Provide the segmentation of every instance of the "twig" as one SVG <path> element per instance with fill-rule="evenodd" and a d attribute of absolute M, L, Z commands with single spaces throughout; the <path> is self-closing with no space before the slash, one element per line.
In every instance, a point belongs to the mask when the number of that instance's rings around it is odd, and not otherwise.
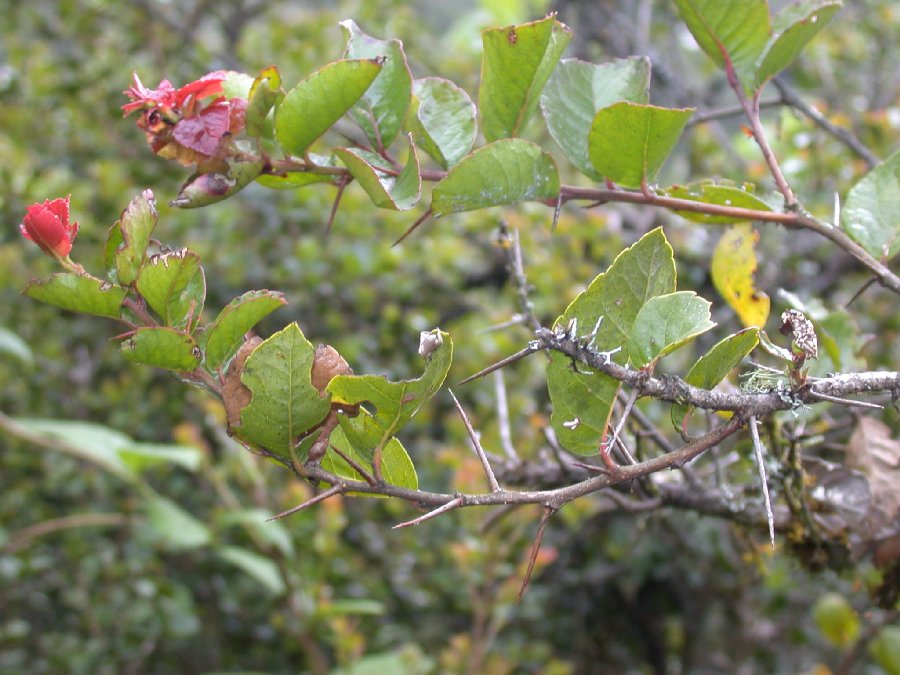
<path fill-rule="evenodd" d="M 430 519 L 436 517 L 461 506 L 464 504 L 464 498 L 460 496 L 433 510 L 423 515 L 412 520 L 403 522 L 393 526 L 392 529 L 399 529 L 417 525 Z"/>
<path fill-rule="evenodd" d="M 8 540 L 0 548 L 4 553 L 13 554 L 26 547 L 35 539 L 52 533 L 70 529 L 85 527 L 106 527 L 127 525 L 133 522 L 133 518 L 125 514 L 117 513 L 83 513 L 45 520 L 23 528 L 9 534 Z"/>
<path fill-rule="evenodd" d="M 764 501 L 769 530 L 770 540 L 773 551 L 775 550 L 775 542 L 774 519 L 767 482 L 767 477 L 764 464 L 764 449 L 758 433 L 757 422 L 756 417 L 750 417 L 748 424 L 751 435 Z"/>
<path fill-rule="evenodd" d="M 611 447 L 614 443 L 619 442 L 620 449 L 630 464 L 636 464 L 636 461 L 627 448 L 619 439 L 619 435 L 626 422 L 637 399 L 637 391 L 634 391 L 626 402 L 619 421 L 613 431 L 612 437 L 606 442 L 606 446 L 611 449 Z"/>
<path fill-rule="evenodd" d="M 475 451 L 481 463 L 487 478 L 490 489 L 494 492 L 499 492 L 501 489 L 478 437 L 472 426 L 468 417 L 460 403 L 452 391 L 448 389 L 448 391 L 464 424 Z"/>
<path fill-rule="evenodd" d="M 518 295 L 520 312 L 527 320 L 531 328 L 535 329 L 540 326 L 540 322 L 536 317 L 534 305 L 530 297 L 531 287 L 527 279 L 525 271 L 518 229 L 513 228 L 509 236 L 510 244 L 507 248 L 507 266 L 511 276 Z M 501 234 L 510 231 L 505 223 L 501 223 Z M 563 195 L 561 191 L 557 204 L 557 208 L 562 202 Z"/>
<path fill-rule="evenodd" d="M 745 111 L 742 105 L 734 105 L 719 109 L 696 113 L 691 118 L 686 125 L 686 129 L 697 125 L 712 121 L 743 115 Z M 773 100 L 761 101 L 759 107 L 763 109 L 782 106 L 786 103 L 781 99 L 771 99 Z"/>
<path fill-rule="evenodd" d="M 797 200 L 785 178 L 772 149 L 768 142 L 760 117 L 760 97 L 762 92 L 761 88 L 756 92 L 752 100 L 748 99 L 741 82 L 738 77 L 730 57 L 727 53 L 723 52 L 726 75 L 729 83 L 744 110 L 750 125 L 750 130 L 766 162 L 778 188 L 785 200 L 785 208 L 789 211 L 796 211 L 798 204 Z"/>
<path fill-rule="evenodd" d="M 527 588 L 530 581 L 543 538 L 545 530 L 550 518 L 556 510 L 550 506 L 546 506 L 536 533 L 534 542 L 531 548 L 527 569 L 520 588 L 516 598 L 516 603 L 520 602 L 523 595 Z"/>
<path fill-rule="evenodd" d="M 334 486 L 315 496 L 299 505 L 266 519 L 267 522 L 279 519 L 308 508 L 316 504 L 326 500 L 333 496 L 343 493 L 346 490 L 339 484 L 335 484 Z"/>
<path fill-rule="evenodd" d="M 821 128 L 841 142 L 865 161 L 870 169 L 880 163 L 880 159 L 855 136 L 850 130 L 835 124 L 813 106 L 804 101 L 797 92 L 780 78 L 776 77 L 772 82 L 779 92 L 783 102 L 795 108 Z"/>

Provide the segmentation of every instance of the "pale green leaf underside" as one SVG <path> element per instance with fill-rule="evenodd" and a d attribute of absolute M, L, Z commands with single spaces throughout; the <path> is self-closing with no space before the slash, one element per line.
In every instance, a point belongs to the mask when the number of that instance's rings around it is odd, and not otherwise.
<path fill-rule="evenodd" d="M 865 175 L 849 192 L 841 214 L 841 227 L 872 255 L 879 259 L 890 260 L 900 251 L 900 149 Z"/>
<path fill-rule="evenodd" d="M 437 216 L 455 212 L 474 210 L 523 201 L 557 199 L 560 188 L 560 180 L 555 161 L 536 144 L 520 139 L 504 139 L 489 144 L 473 152 L 457 164 L 434 188 L 432 194 L 432 211 Z"/>
<path fill-rule="evenodd" d="M 651 66 L 647 57 L 632 57 L 601 64 L 595 64 L 573 59 L 562 59 L 545 87 L 540 99 L 542 112 L 551 135 L 567 157 L 579 171 L 598 181 L 604 178 L 593 167 L 588 156 L 587 141 L 592 122 L 598 110 L 619 101 L 648 103 Z"/>
<path fill-rule="evenodd" d="M 683 291 L 651 298 L 643 305 L 634 321 L 629 339 L 629 358 L 634 367 L 642 367 L 670 353 L 716 325 L 710 320 L 710 303 L 697 295 L 692 291 Z"/>

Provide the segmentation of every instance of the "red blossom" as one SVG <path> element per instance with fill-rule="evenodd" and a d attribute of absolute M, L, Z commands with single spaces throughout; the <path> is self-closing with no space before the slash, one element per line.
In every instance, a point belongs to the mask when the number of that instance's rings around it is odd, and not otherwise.
<path fill-rule="evenodd" d="M 78 231 L 78 223 L 69 223 L 69 197 L 50 200 L 46 200 L 42 203 L 36 203 L 29 206 L 20 228 L 21 233 L 28 239 L 37 244 L 45 253 L 63 258 L 68 256 L 72 248 L 72 244 Z"/>
<path fill-rule="evenodd" d="M 137 125 L 144 130 L 153 152 L 167 158 L 174 159 L 186 165 L 207 160 L 216 154 L 223 138 L 229 134 L 236 134 L 243 130 L 247 100 L 239 98 L 227 99 L 223 97 L 223 82 L 227 76 L 226 71 L 215 71 L 176 90 L 168 80 L 163 80 L 155 90 L 145 87 L 135 72 L 133 86 L 124 92 L 132 101 L 122 106 L 125 116 L 135 111 L 143 111 Z M 202 105 L 201 101 L 212 96 L 218 97 Z"/>

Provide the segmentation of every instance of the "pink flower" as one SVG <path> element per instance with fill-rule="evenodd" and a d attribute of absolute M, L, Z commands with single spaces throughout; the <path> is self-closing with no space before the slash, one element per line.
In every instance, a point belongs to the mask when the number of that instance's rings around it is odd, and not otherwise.
<path fill-rule="evenodd" d="M 150 89 L 144 86 L 135 72 L 133 86 L 124 92 L 132 101 L 122 106 L 125 117 L 134 111 L 143 111 L 137 125 L 145 131 L 149 143 L 153 152 L 167 158 L 174 159 L 186 165 L 207 160 L 215 155 L 223 138 L 227 135 L 239 133 L 244 127 L 244 115 L 247 104 L 246 99 L 234 98 L 229 100 L 224 97 L 222 84 L 228 74 L 224 71 L 214 71 L 176 90 L 168 80 L 161 81 L 157 89 Z M 213 96 L 217 97 L 205 105 L 201 104 L 201 100 Z"/>
<path fill-rule="evenodd" d="M 47 254 L 62 258 L 66 258 L 71 251 L 73 242 L 78 230 L 78 223 L 69 223 L 69 196 L 64 199 L 59 198 L 30 205 L 20 227 L 21 233 L 28 239 L 34 242 Z"/>

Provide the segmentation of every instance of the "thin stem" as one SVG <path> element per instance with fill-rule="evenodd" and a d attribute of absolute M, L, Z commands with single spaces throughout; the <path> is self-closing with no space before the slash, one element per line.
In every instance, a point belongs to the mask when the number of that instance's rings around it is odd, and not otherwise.
<path fill-rule="evenodd" d="M 514 462 L 518 462 L 519 458 L 512 441 L 512 435 L 510 425 L 509 413 L 506 387 L 502 370 L 498 370 L 494 372 L 495 395 L 497 403 L 498 427 L 501 445 L 508 459 Z"/>

